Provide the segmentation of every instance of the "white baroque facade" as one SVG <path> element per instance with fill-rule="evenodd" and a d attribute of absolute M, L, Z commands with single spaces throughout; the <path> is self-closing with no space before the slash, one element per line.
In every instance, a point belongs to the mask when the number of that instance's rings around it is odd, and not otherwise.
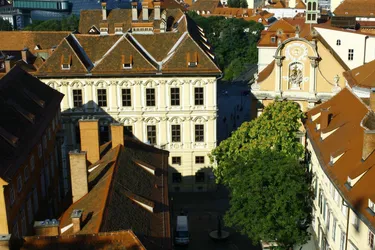
<path fill-rule="evenodd" d="M 147 130 L 148 126 L 155 126 L 156 130 L 155 146 L 168 150 L 170 154 L 169 163 L 171 167 L 169 173 L 170 191 L 205 191 L 215 188 L 210 161 L 208 155 L 216 146 L 216 120 L 217 112 L 216 89 L 216 77 L 181 77 L 175 78 L 169 77 L 161 78 L 81 78 L 63 79 L 59 78 L 40 79 L 45 83 L 65 95 L 61 105 L 63 120 L 63 128 L 65 132 L 65 141 L 64 145 L 65 152 L 79 147 L 79 142 L 77 138 L 79 118 L 90 116 L 99 119 L 102 131 L 113 121 L 119 122 L 131 129 L 134 136 L 144 143 L 149 141 Z M 107 106 L 98 107 L 98 90 L 105 89 Z M 122 89 L 130 89 L 131 106 L 123 106 Z M 147 89 L 154 89 L 155 97 L 155 105 L 147 105 L 146 96 Z M 171 105 L 171 89 L 178 89 L 179 95 L 179 105 Z M 81 90 L 82 106 L 76 108 L 74 100 L 78 97 L 73 94 L 73 90 Z M 196 105 L 195 98 L 195 90 L 203 91 L 203 105 Z M 179 125 L 180 139 L 172 139 L 172 125 Z M 203 125 L 203 139 L 196 139 L 196 125 Z"/>

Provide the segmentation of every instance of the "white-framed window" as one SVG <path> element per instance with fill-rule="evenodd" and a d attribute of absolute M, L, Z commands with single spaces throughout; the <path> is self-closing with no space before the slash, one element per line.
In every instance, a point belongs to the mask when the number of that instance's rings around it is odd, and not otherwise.
<path fill-rule="evenodd" d="M 100 107 L 107 107 L 107 90 L 105 89 L 97 89 L 97 93 L 98 105 Z"/>
<path fill-rule="evenodd" d="M 348 210 L 347 203 L 343 200 L 341 204 L 341 210 L 344 216 L 347 216 Z"/>
<path fill-rule="evenodd" d="M 338 46 L 342 45 L 341 44 L 341 40 L 339 39 L 337 39 L 336 44 Z"/>
<path fill-rule="evenodd" d="M 327 206 L 327 217 L 326 224 L 327 232 L 329 232 L 330 228 L 330 224 L 331 212 L 330 214 L 328 207 L 328 203 Z"/>
<path fill-rule="evenodd" d="M 357 215 L 355 214 L 353 214 L 351 218 L 352 218 L 352 222 L 351 222 L 354 228 L 358 230 L 359 224 L 359 220 Z"/>
<path fill-rule="evenodd" d="M 204 125 L 202 124 L 196 124 L 195 127 L 195 142 L 204 142 Z"/>
<path fill-rule="evenodd" d="M 332 231 L 331 236 L 332 236 L 332 240 L 335 241 L 337 223 L 337 219 L 336 221 L 335 217 L 333 217 Z"/>
<path fill-rule="evenodd" d="M 22 189 L 22 177 L 20 176 L 18 176 L 17 181 L 17 190 L 19 193 Z"/>
<path fill-rule="evenodd" d="M 344 250 L 345 248 L 345 243 L 346 237 L 345 233 L 341 228 L 340 243 L 340 250 Z"/>
<path fill-rule="evenodd" d="M 30 164 L 31 170 L 32 172 L 35 168 L 35 158 L 33 154 L 30 159 Z"/>
<path fill-rule="evenodd" d="M 80 89 L 74 89 L 72 90 L 73 100 L 73 107 L 78 108 L 83 106 L 83 99 L 82 90 Z"/>
<path fill-rule="evenodd" d="M 27 164 L 24 168 L 24 174 L 25 182 L 29 179 L 30 173 L 30 171 L 28 166 Z"/>
<path fill-rule="evenodd" d="M 38 144 L 38 157 L 41 158 L 42 156 L 42 148 L 41 144 Z"/>
<path fill-rule="evenodd" d="M 372 250 L 373 248 L 374 250 L 374 233 L 370 230 L 369 229 L 368 236 L 368 244 Z"/>
<path fill-rule="evenodd" d="M 354 60 L 354 49 L 349 49 L 348 52 L 348 60 L 350 61 Z"/>

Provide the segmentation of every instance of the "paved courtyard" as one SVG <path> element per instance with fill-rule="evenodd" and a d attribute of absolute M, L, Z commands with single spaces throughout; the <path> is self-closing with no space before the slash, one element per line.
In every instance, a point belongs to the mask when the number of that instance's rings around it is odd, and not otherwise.
<path fill-rule="evenodd" d="M 258 246 L 253 246 L 247 237 L 235 232 L 234 230 L 223 227 L 223 229 L 232 232 L 227 242 L 219 243 L 214 242 L 207 234 L 213 230 L 216 230 L 218 225 L 217 218 L 218 215 L 223 215 L 229 206 L 228 201 L 228 193 L 222 186 L 215 192 L 193 193 L 171 193 L 170 198 L 174 197 L 172 203 L 173 214 L 171 215 L 173 228 L 176 222 L 176 217 L 182 211 L 188 214 L 191 239 L 189 246 L 175 246 L 175 249 L 213 250 L 257 250 L 261 248 Z"/>
<path fill-rule="evenodd" d="M 250 96 L 248 95 L 249 87 L 247 84 L 236 84 L 224 83 L 218 82 L 217 87 L 217 100 L 218 106 L 217 133 L 217 137 L 218 143 L 230 136 L 231 132 L 235 130 L 245 121 L 250 121 Z"/>

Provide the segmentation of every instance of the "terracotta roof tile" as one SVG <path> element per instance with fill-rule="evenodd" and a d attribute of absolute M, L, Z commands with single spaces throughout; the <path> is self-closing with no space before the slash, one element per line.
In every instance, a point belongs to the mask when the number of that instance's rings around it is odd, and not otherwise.
<path fill-rule="evenodd" d="M 375 164 L 375 154 L 372 153 L 367 159 L 362 160 L 363 142 L 365 128 L 361 124 L 363 121 L 365 126 L 367 118 L 374 119 L 374 113 L 357 97 L 349 90 L 346 88 L 331 99 L 307 112 L 307 118 L 305 124 L 308 136 L 316 153 L 318 159 L 322 168 L 349 205 L 373 231 L 375 227 L 375 217 L 371 215 L 367 210 L 368 206 L 368 198 L 375 202 L 375 192 L 373 186 L 375 175 L 375 168 L 371 167 Z M 316 124 L 321 123 L 321 116 L 313 121 L 311 117 L 328 108 L 332 118 L 328 125 L 324 130 L 316 129 Z M 364 173 L 364 174 L 350 190 L 345 185 L 349 177 L 353 180 Z M 331 156 L 335 157 L 340 151 L 345 153 L 334 164 L 330 164 Z M 337 127 L 338 129 L 326 138 L 322 140 L 320 134 L 335 130 Z M 368 113 L 368 117 L 364 119 Z"/>
<path fill-rule="evenodd" d="M 301 0 L 297 0 L 297 3 L 295 7 L 293 8 L 300 9 L 306 9 L 306 4 Z"/>
<path fill-rule="evenodd" d="M 343 74 L 346 79 L 351 87 L 356 87 L 356 86 L 364 88 L 371 88 L 375 87 L 375 60 L 358 67 L 348 71 L 344 72 Z"/>
<path fill-rule="evenodd" d="M 270 64 L 265 67 L 259 74 L 258 77 L 258 83 L 259 83 L 267 79 L 273 71 L 275 64 L 275 60 L 273 60 Z"/>
<path fill-rule="evenodd" d="M 345 0 L 334 10 L 334 14 L 337 16 L 348 16 L 367 17 L 373 17 L 375 14 L 375 5 L 373 1 L 369 0 Z"/>
<path fill-rule="evenodd" d="M 213 13 L 216 8 L 221 6 L 221 4 L 220 0 L 199 0 L 195 2 L 189 7 L 189 10 L 200 11 L 200 12 L 205 11 L 205 12 L 209 11 L 209 12 Z"/>

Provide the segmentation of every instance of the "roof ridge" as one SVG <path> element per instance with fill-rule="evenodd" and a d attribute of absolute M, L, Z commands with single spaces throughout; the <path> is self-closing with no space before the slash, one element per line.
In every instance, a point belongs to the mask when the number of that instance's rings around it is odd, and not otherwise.
<path fill-rule="evenodd" d="M 78 40 L 74 34 L 73 33 L 69 35 L 72 36 L 74 40 L 78 45 L 78 49 L 79 49 L 83 56 L 88 62 L 90 64 L 90 68 L 88 68 L 89 72 L 94 66 L 91 60 L 88 56 L 87 54 Z"/>
<path fill-rule="evenodd" d="M 82 66 L 87 70 L 88 70 L 86 66 L 82 61 L 80 57 L 78 56 L 76 52 L 67 39 L 67 37 L 66 37 L 62 40 L 66 41 L 66 42 L 75 55 L 78 59 Z"/>
<path fill-rule="evenodd" d="M 173 46 L 169 52 L 167 54 L 165 58 L 161 61 L 163 65 L 166 62 L 174 55 L 175 51 L 179 45 L 183 42 L 184 38 L 187 36 L 188 32 L 187 31 L 183 33 L 178 40 Z"/>
<path fill-rule="evenodd" d="M 128 33 L 127 32 L 125 37 L 129 42 L 150 64 L 158 70 L 161 70 L 161 62 L 157 61 L 138 41 L 132 34 Z M 139 50 L 139 49 L 143 51 L 142 52 L 140 51 Z M 146 55 L 145 57 L 143 54 L 143 53 Z M 134 42 L 135 44 L 132 43 Z M 130 36 L 130 40 L 129 38 Z"/>
<path fill-rule="evenodd" d="M 102 59 L 100 59 L 93 63 L 94 67 L 95 69 L 104 59 L 109 54 L 113 51 L 116 46 L 117 48 L 117 46 L 124 38 L 123 34 L 108 50 L 101 58 Z"/>

